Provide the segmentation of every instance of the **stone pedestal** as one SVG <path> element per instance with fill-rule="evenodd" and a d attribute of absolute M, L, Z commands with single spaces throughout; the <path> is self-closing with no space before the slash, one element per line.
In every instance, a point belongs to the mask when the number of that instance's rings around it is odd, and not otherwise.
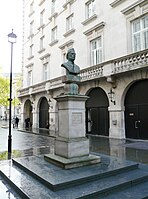
<path fill-rule="evenodd" d="M 77 95 L 64 95 L 54 98 L 56 99 L 58 103 L 59 113 L 59 133 L 57 139 L 56 137 L 55 146 L 55 154 L 53 155 L 46 155 L 45 158 L 48 161 L 56 164 L 66 169 L 75 167 L 80 166 L 92 164 L 100 162 L 100 157 L 92 155 L 89 155 L 89 139 L 86 138 L 85 133 L 85 101 L 86 101 L 88 97 L 87 96 Z"/>

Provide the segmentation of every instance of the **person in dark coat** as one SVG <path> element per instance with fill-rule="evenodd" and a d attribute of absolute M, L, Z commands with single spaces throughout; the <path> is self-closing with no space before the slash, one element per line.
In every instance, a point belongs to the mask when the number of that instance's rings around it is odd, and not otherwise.
<path fill-rule="evenodd" d="M 18 128 L 19 118 L 17 116 L 15 119 L 15 124 L 16 128 Z"/>

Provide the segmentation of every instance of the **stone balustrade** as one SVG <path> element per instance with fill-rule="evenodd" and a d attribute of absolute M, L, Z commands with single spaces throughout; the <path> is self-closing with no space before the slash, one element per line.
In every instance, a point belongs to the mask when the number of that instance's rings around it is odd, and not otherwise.
<path fill-rule="evenodd" d="M 102 77 L 103 73 L 103 65 L 101 64 L 102 65 L 98 65 L 91 67 L 81 70 L 80 74 L 81 78 L 82 83 L 84 81 L 86 81 L 91 80 Z"/>
<path fill-rule="evenodd" d="M 122 57 L 112 61 L 112 74 L 118 74 L 116 73 L 126 72 L 130 70 L 134 70 L 140 68 L 148 66 L 148 50 L 146 50 L 136 53 L 134 53 L 130 55 Z"/>
<path fill-rule="evenodd" d="M 116 59 L 107 61 L 97 65 L 86 68 L 81 70 L 80 74 L 81 78 L 81 82 L 83 82 L 98 79 L 102 77 L 106 77 L 111 75 L 115 75 L 133 70 L 139 69 L 141 68 L 148 67 L 148 50 L 144 50 L 142 51 L 130 54 L 127 55 Z M 19 93 L 19 97 L 24 96 L 30 95 L 30 88 L 32 88 L 32 94 L 38 93 L 39 92 L 51 90 L 56 88 L 63 87 L 62 78 L 63 77 L 59 77 L 57 78 L 56 78 L 34 85 L 33 86 L 21 89 Z"/>

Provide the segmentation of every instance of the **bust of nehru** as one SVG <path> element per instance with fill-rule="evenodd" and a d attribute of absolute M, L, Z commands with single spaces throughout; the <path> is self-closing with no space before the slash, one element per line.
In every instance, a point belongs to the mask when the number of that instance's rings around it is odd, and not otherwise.
<path fill-rule="evenodd" d="M 78 66 L 74 63 L 76 55 L 74 48 L 72 48 L 68 50 L 66 57 L 68 61 L 62 64 L 63 65 L 60 65 L 66 69 L 66 74 L 68 75 L 72 75 L 77 76 L 80 72 L 80 67 Z"/>

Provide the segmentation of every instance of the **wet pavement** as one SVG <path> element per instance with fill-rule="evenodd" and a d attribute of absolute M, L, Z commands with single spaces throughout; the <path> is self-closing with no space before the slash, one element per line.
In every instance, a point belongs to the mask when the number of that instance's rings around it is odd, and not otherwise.
<path fill-rule="evenodd" d="M 135 140 L 127 139 L 123 140 L 115 139 L 110 139 L 106 137 L 97 136 L 93 135 L 88 135 L 90 142 L 90 149 L 91 153 L 103 155 L 108 155 L 126 160 L 131 160 L 135 162 L 141 163 L 148 164 L 148 140 Z M 54 136 L 50 136 L 50 132 L 46 130 L 33 129 L 33 131 L 26 131 L 23 129 L 12 129 L 12 158 L 35 156 L 44 154 L 53 153 L 54 149 L 54 144 L 55 138 Z M 0 122 L 0 164 L 5 164 L 8 158 L 7 147 L 8 149 L 8 125 Z M 10 186 L 0 177 L 0 199 L 11 198 L 11 199 L 22 198 L 16 194 Z M 11 160 L 10 163 L 11 165 Z"/>
<path fill-rule="evenodd" d="M 121 158 L 126 160 L 130 160 L 141 163 L 148 164 L 148 140 L 144 140 L 118 139 L 109 139 L 108 137 L 104 137 L 92 135 L 88 135 L 90 142 L 90 151 L 96 153 L 101 153 L 103 154 Z M 12 127 L 12 157 L 18 157 L 35 155 L 46 154 L 52 152 L 54 149 L 54 145 L 55 137 L 51 136 L 50 132 L 46 130 L 40 129 L 34 129 L 31 131 L 26 131 L 23 129 L 13 129 Z M 8 131 L 8 125 L 4 123 L 0 122 L 0 160 L 5 159 L 7 159 Z"/>
<path fill-rule="evenodd" d="M 18 129 L 13 129 L 12 127 L 12 158 L 15 157 L 19 157 L 35 155 L 43 154 L 48 153 L 52 150 L 53 150 L 54 144 L 54 139 L 53 137 L 45 136 L 37 134 L 26 132 L 19 131 Z M 0 128 L 0 160 L 4 160 L 8 159 L 8 154 L 7 152 L 8 148 L 8 135 L 9 131 L 8 126 L 1 125 Z"/>
<path fill-rule="evenodd" d="M 121 158 L 127 160 L 129 160 L 141 163 L 148 164 L 148 140 L 142 140 L 124 139 L 113 139 L 105 137 L 97 136 L 93 136 L 91 135 L 89 136 L 90 140 L 90 151 L 93 152 L 100 153 L 112 156 Z"/>

